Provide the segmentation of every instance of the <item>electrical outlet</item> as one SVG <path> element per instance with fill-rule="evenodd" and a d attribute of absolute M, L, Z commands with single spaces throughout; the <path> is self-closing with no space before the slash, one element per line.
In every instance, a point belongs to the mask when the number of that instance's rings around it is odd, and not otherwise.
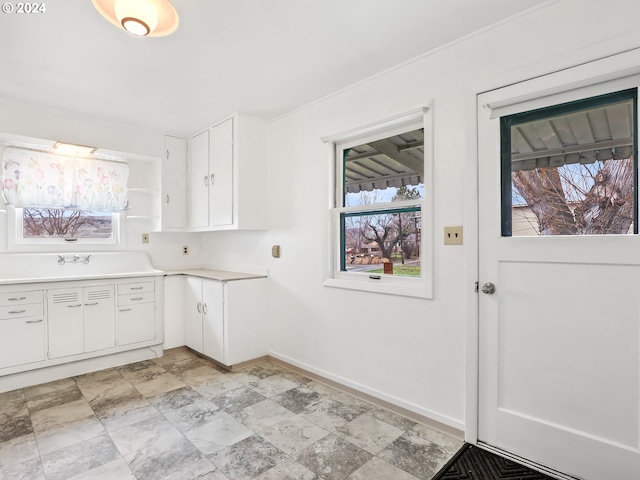
<path fill-rule="evenodd" d="M 182 248 L 183 255 L 189 255 L 189 247 L 188 245 L 184 245 Z"/>
<path fill-rule="evenodd" d="M 444 228 L 444 245 L 462 245 L 463 243 L 462 226 L 449 226 Z"/>
<path fill-rule="evenodd" d="M 275 258 L 280 258 L 280 247 L 279 245 L 275 245 L 273 246 L 272 247 L 272 257 Z"/>
<path fill-rule="evenodd" d="M 144 244 L 148 244 L 149 242 L 149 234 L 147 233 L 143 233 L 142 236 L 142 243 Z"/>

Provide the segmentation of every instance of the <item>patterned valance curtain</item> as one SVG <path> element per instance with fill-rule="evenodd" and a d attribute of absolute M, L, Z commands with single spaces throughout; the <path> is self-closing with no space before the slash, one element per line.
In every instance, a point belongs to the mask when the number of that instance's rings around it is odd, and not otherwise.
<path fill-rule="evenodd" d="M 2 186 L 4 197 L 8 203 L 17 207 L 34 208 L 66 208 L 86 210 L 118 212 L 125 210 L 127 203 L 127 189 L 128 167 L 126 163 L 107 160 L 73 157 L 17 147 L 7 147 L 4 152 L 2 162 Z"/>

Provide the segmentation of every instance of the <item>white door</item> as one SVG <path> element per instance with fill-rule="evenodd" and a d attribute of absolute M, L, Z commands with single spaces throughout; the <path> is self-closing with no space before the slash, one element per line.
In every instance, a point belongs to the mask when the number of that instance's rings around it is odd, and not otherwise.
<path fill-rule="evenodd" d="M 191 139 L 190 148 L 188 169 L 189 187 L 189 209 L 190 227 L 195 228 L 207 227 L 209 224 L 209 132 L 208 130 L 196 136 Z"/>
<path fill-rule="evenodd" d="M 211 226 L 232 225 L 233 219 L 233 119 L 229 119 L 210 130 L 210 192 L 209 196 L 210 222 Z"/>
<path fill-rule="evenodd" d="M 55 358 L 84 353 L 84 331 L 83 292 L 82 288 L 66 288 L 64 289 L 53 289 L 47 291 L 48 317 L 48 336 L 49 358 Z"/>
<path fill-rule="evenodd" d="M 83 290 L 84 300 L 84 352 L 91 352 L 115 347 L 116 341 L 115 337 L 116 333 L 115 324 L 115 290 L 114 285 L 102 285 L 100 286 L 85 287 Z"/>
<path fill-rule="evenodd" d="M 202 284 L 203 314 L 203 353 L 213 359 L 226 364 L 224 353 L 224 320 L 223 313 L 224 309 L 223 300 L 223 283 L 210 280 L 203 280 Z"/>
<path fill-rule="evenodd" d="M 640 240 L 637 234 L 562 235 L 564 228 L 595 233 L 615 209 L 633 208 L 633 199 L 615 192 L 611 184 L 604 183 L 618 158 L 633 156 L 633 116 L 637 110 L 633 101 L 606 106 L 592 97 L 640 85 L 637 77 L 563 90 L 561 84 L 587 84 L 591 75 L 605 75 L 607 70 L 590 64 L 574 70 L 543 78 L 478 96 L 479 170 L 479 285 L 495 284 L 494 294 L 488 285 L 479 294 L 479 441 L 557 471 L 588 480 L 627 480 L 640 478 Z M 586 168 L 593 176 L 570 194 L 568 176 Z M 556 110 L 549 108 L 501 127 L 501 117 L 563 104 Z M 506 154 L 505 177 L 501 177 L 501 153 Z M 594 103 L 568 104 L 589 97 Z M 544 205 L 529 200 L 547 198 Z M 637 174 L 632 171 L 630 181 L 632 186 Z"/>
<path fill-rule="evenodd" d="M 186 289 L 184 306 L 185 310 L 184 314 L 185 328 L 185 341 L 187 346 L 200 353 L 203 353 L 202 310 L 202 280 L 196 277 L 186 276 Z"/>

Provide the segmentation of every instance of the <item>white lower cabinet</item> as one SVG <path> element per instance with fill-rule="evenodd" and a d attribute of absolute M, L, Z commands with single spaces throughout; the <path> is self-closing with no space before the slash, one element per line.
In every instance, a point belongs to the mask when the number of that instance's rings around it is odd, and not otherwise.
<path fill-rule="evenodd" d="M 115 347 L 114 285 L 95 285 L 97 286 L 56 289 L 47 290 L 49 345 L 49 358 L 57 358 L 100 350 Z"/>
<path fill-rule="evenodd" d="M 161 344 L 163 340 L 162 308 L 157 308 L 156 303 L 161 300 L 163 291 L 161 277 L 142 277 L 134 279 L 119 278 L 107 281 L 99 280 L 72 281 L 18 285 L 0 285 L 0 376 L 7 375 L 44 367 Z"/>
<path fill-rule="evenodd" d="M 185 339 L 188 347 L 227 366 L 232 366 L 239 363 L 263 356 L 267 353 L 265 316 L 266 298 L 266 278 L 260 278 L 229 281 L 220 281 L 191 276 L 187 276 L 185 303 Z"/>
<path fill-rule="evenodd" d="M 154 281 L 143 282 L 127 283 L 118 285 L 118 345 L 127 345 L 153 340 L 156 336 L 156 322 Z"/>
<path fill-rule="evenodd" d="M 22 291 L 7 293 L 0 293 L 0 369 L 28 364 L 45 360 L 46 347 L 45 342 L 45 330 L 43 296 L 43 290 L 35 291 Z"/>

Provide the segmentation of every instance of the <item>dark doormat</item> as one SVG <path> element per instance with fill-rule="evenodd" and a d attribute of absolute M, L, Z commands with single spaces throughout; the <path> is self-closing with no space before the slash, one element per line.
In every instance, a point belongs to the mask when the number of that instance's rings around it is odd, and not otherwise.
<path fill-rule="evenodd" d="M 463 446 L 447 464 L 434 476 L 432 480 L 500 480 L 504 479 L 513 480 L 555 480 L 548 476 L 470 444 L 466 443 Z"/>

